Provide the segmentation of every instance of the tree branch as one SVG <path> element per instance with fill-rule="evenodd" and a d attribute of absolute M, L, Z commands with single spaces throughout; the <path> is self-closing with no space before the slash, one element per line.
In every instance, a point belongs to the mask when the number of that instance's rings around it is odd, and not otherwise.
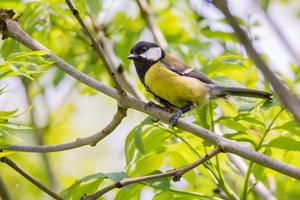
<path fill-rule="evenodd" d="M 74 142 L 64 143 L 66 144 L 52 145 L 47 146 L 45 145 L 36 145 L 32 146 L 24 145 L 11 145 L 7 147 L 1 148 L 4 150 L 18 151 L 27 152 L 36 152 L 43 153 L 52 152 L 63 151 L 72 149 L 88 145 L 95 146 L 97 143 L 108 135 L 120 124 L 124 117 L 126 117 L 126 113 L 127 109 L 125 108 L 118 107 L 118 110 L 111 121 L 104 129 L 99 132 L 88 137 L 82 138 L 77 138 Z"/>
<path fill-rule="evenodd" d="M 94 48 L 101 59 L 106 69 L 109 73 L 110 76 L 113 81 L 116 88 L 120 94 L 124 93 L 124 92 L 121 86 L 116 78 L 115 73 L 113 70 L 112 64 L 110 62 L 107 58 L 102 48 L 94 37 L 92 33 L 91 33 L 81 17 L 78 10 L 75 7 L 71 1 L 72 0 L 65 0 L 66 3 L 73 14 L 76 18 L 83 30 L 86 35 L 87 35 L 91 42 L 93 47 Z"/>
<path fill-rule="evenodd" d="M 3 180 L 1 176 L 0 177 L 0 199 L 7 200 L 12 200 L 12 198 L 6 186 L 6 185 Z"/>
<path fill-rule="evenodd" d="M 250 183 L 255 186 L 254 187 L 253 189 L 256 194 L 260 196 L 261 199 L 266 200 L 276 200 L 276 199 L 270 190 L 260 181 L 257 182 L 256 178 L 255 178 L 254 174 L 251 174 L 250 177 Z M 241 158 L 235 155 L 231 154 L 227 154 L 228 157 L 232 164 L 233 163 L 239 171 L 243 177 L 246 175 L 248 167 L 247 163 Z"/>
<path fill-rule="evenodd" d="M 152 33 L 155 41 L 163 48 L 167 48 L 168 44 L 167 44 L 166 40 L 161 31 L 155 22 L 154 18 L 151 14 L 151 9 L 146 0 L 136 0 L 137 3 L 139 7 L 141 14 L 142 17 L 146 23 L 148 27 Z"/>
<path fill-rule="evenodd" d="M 253 189 L 256 194 L 260 196 L 260 198 L 264 199 L 265 200 L 274 200 L 276 199 L 273 195 L 272 193 L 261 181 L 257 182 L 255 177 L 252 173 L 250 180 L 250 181 L 252 185 L 256 184 L 255 185 Z M 229 158 L 230 164 L 232 164 L 238 169 L 241 176 L 244 177 L 248 167 L 248 165 L 243 159 L 238 156 L 229 153 L 227 156 Z M 189 4 L 191 9 L 192 9 L 195 14 L 201 16 L 199 17 L 203 17 L 199 11 L 195 9 L 196 8 Z"/>
<path fill-rule="evenodd" d="M 121 95 L 115 90 L 93 79 L 74 68 L 69 64 L 38 42 L 32 38 L 21 29 L 17 21 L 11 19 L 14 15 L 9 15 L 4 18 L 0 11 L 0 30 L 5 37 L 11 37 L 28 47 L 34 50 L 41 50 L 46 51 L 49 53 L 46 57 L 53 59 L 58 67 L 66 73 L 81 82 L 115 99 L 119 102 L 119 105 L 125 106 L 148 114 L 164 122 L 168 123 L 171 116 L 171 114 L 155 107 L 150 108 L 146 107 L 146 103 L 133 97 Z M 238 142 L 230 140 L 219 135 L 180 118 L 177 122 L 176 126 L 210 142 L 221 147 L 223 151 L 232 153 L 272 169 L 286 175 L 300 180 L 300 169 L 257 152 Z"/>
<path fill-rule="evenodd" d="M 125 178 L 113 184 L 108 186 L 101 189 L 95 193 L 90 195 L 86 195 L 82 197 L 82 200 L 94 200 L 98 198 L 107 192 L 108 192 L 116 188 L 121 188 L 127 185 L 140 182 L 151 180 L 160 179 L 173 176 L 173 181 L 179 181 L 182 176 L 182 175 L 200 165 L 219 153 L 223 151 L 220 147 L 216 147 L 216 148 L 198 160 L 192 163 L 182 167 L 178 169 L 171 170 L 165 173 L 150 175 L 141 177 L 131 178 Z"/>
<path fill-rule="evenodd" d="M 95 19 L 91 16 L 90 16 L 92 23 L 94 29 L 97 35 L 97 38 L 102 47 L 104 52 L 112 65 L 113 69 L 117 76 L 116 77 L 120 84 L 131 94 L 135 97 L 139 99 L 144 100 L 144 96 L 140 93 L 134 85 L 132 81 L 127 73 L 124 69 L 119 59 L 116 55 L 113 48 L 113 44 L 105 35 L 105 30 L 101 29 L 96 23 Z"/>
<path fill-rule="evenodd" d="M 269 127 L 266 127 L 263 134 L 255 148 L 256 151 L 259 151 L 261 148 L 267 135 L 268 135 L 273 126 L 275 122 L 278 118 L 280 115 L 284 110 L 285 109 L 281 108 L 274 117 L 268 126 Z M 245 174 L 244 183 L 242 192 L 241 197 L 241 199 L 247 199 L 248 191 L 248 186 L 249 180 L 251 176 L 251 172 L 254 166 L 254 162 L 251 161 L 249 164 L 247 171 Z"/>
<path fill-rule="evenodd" d="M 32 183 L 46 193 L 55 199 L 59 200 L 63 200 L 63 198 L 61 197 L 56 193 L 47 187 L 42 183 L 37 180 L 21 168 L 15 163 L 13 161 L 6 157 L 2 157 L 1 159 L 0 157 L 0 161 L 3 162 L 9 166 Z"/>
<path fill-rule="evenodd" d="M 251 41 L 244 30 L 240 27 L 236 20 L 230 12 L 226 0 L 212 0 L 212 3 L 221 11 L 228 21 L 231 26 L 234 30 L 238 38 L 245 48 L 248 54 L 263 74 L 266 79 L 270 82 L 274 90 L 278 95 L 281 101 L 286 108 L 291 112 L 298 123 L 300 124 L 300 101 L 295 94 L 291 93 L 291 92 L 279 79 L 270 69 L 255 49 Z"/>

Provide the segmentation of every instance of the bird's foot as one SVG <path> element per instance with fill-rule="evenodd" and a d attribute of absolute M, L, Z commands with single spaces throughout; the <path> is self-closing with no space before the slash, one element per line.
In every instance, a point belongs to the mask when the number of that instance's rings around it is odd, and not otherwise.
<path fill-rule="evenodd" d="M 171 122 L 172 128 L 176 123 L 179 118 L 180 118 L 183 113 L 183 112 L 184 111 L 180 110 L 178 111 L 172 115 L 170 119 L 169 120 L 170 124 Z"/>

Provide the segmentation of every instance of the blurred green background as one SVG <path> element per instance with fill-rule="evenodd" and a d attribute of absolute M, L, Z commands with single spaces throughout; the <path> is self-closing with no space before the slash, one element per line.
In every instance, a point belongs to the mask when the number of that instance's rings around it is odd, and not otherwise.
<path fill-rule="evenodd" d="M 111 119 L 117 108 L 116 101 L 76 81 L 61 71 L 50 61 L 42 57 L 40 52 L 33 52 L 12 39 L 8 39 L 0 42 L 0 118 L 0 145 L 19 144 L 60 144 L 93 134 L 102 129 Z M 94 147 L 88 146 L 66 151 L 46 154 L 11 152 L 8 156 L 35 177 L 50 187 L 71 199 L 78 199 L 83 194 L 92 192 L 110 183 L 111 180 L 96 176 L 86 181 L 78 182 L 75 188 L 68 188 L 77 180 L 88 175 L 99 173 L 122 172 L 131 177 L 145 175 L 159 170 L 164 171 L 178 167 L 194 161 L 201 155 L 213 148 L 210 144 L 186 132 L 153 122 L 142 113 L 129 109 L 128 115 L 117 129 Z M 167 50 L 194 68 L 202 71 L 219 84 L 269 90 L 269 86 L 247 55 L 224 18 L 219 11 L 206 1 L 190 0 L 175 1 L 169 0 L 150 0 L 151 15 L 162 32 L 168 44 Z M 186 116 L 187 120 L 193 121 L 198 125 L 255 148 L 267 130 L 268 134 L 264 140 L 260 152 L 300 168 L 299 152 L 300 148 L 300 128 L 293 120 L 290 114 L 284 110 L 277 101 L 269 104 L 257 100 L 241 98 L 232 98 L 228 100 L 221 99 L 198 108 Z M 299 38 L 300 30 L 300 2 L 296 0 L 277 0 L 245 1 L 229 0 L 228 4 L 240 23 L 247 32 L 266 61 L 278 75 L 295 93 L 299 93 L 300 71 L 299 62 L 300 42 Z M 21 16 L 20 25 L 26 32 L 79 70 L 103 83 L 113 86 L 101 61 L 63 0 L 1 0 L 0 7 L 4 9 L 12 9 Z M 231 194 L 242 195 L 244 178 L 228 156 L 223 154 L 204 165 L 200 166 L 184 175 L 182 181 L 174 183 L 168 179 L 142 184 L 136 184 L 107 193 L 100 199 L 213 199 L 222 198 L 222 193 L 214 191 L 217 188 L 225 192 L 225 197 Z M 139 90 L 146 98 L 151 99 L 138 79 L 133 65 L 127 58 L 130 48 L 139 40 L 153 41 L 153 35 L 140 13 L 139 5 L 133 0 L 77 0 L 73 2 L 92 31 L 96 35 L 96 30 L 101 30 L 108 41 L 112 42 L 114 52 Z M 254 165 L 252 170 L 257 180 L 262 182 L 277 199 L 300 199 L 300 182 L 258 165 Z M 51 198 L 4 164 L 0 164 L 0 177 L 8 189 L 13 199 L 51 199 Z M 249 185 L 248 199 L 262 199 Z M 269 131 L 268 126 L 279 112 L 281 112 Z M 280 36 L 274 28 L 274 24 L 284 33 Z M 286 47 L 288 43 L 296 55 L 293 55 Z M 283 36 L 288 41 L 282 42 Z"/>

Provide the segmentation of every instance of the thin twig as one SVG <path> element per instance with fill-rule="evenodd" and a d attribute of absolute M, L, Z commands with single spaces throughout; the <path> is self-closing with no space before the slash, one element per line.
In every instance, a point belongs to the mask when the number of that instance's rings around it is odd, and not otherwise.
<path fill-rule="evenodd" d="M 1 148 L 4 150 L 18 151 L 27 152 L 36 152 L 43 153 L 52 152 L 63 151 L 72 149 L 88 145 L 95 146 L 97 143 L 108 135 L 120 124 L 124 117 L 126 117 L 126 113 L 127 109 L 125 108 L 118 107 L 118 110 L 109 124 L 103 129 L 99 132 L 88 137 L 82 138 L 77 138 L 75 141 L 67 143 L 56 145 L 35 145 L 31 146 L 25 145 L 11 145 L 7 147 Z"/>
<path fill-rule="evenodd" d="M 6 157 L 2 157 L 1 159 L 0 157 L 0 161 L 3 162 L 9 166 L 32 183 L 46 193 L 55 199 L 59 200 L 63 200 L 63 198 L 58 195 L 58 194 L 47 187 L 42 183 L 37 180 L 21 168 L 15 163 L 13 161 Z"/>
<path fill-rule="evenodd" d="M 159 28 L 155 22 L 154 17 L 152 16 L 150 7 L 147 2 L 146 0 L 136 0 L 140 10 L 142 18 L 143 18 L 147 25 L 150 30 L 151 31 L 155 41 L 163 48 L 167 48 L 168 45 L 164 36 Z"/>
<path fill-rule="evenodd" d="M 248 54 L 263 74 L 266 79 L 270 82 L 274 90 L 278 95 L 281 101 L 287 109 L 291 112 L 298 123 L 300 124 L 300 101 L 295 94 L 291 93 L 291 92 L 279 79 L 270 69 L 255 49 L 251 41 L 244 30 L 240 27 L 236 20 L 231 13 L 228 7 L 226 0 L 212 0 L 212 2 L 224 15 L 235 32 L 240 41 L 245 48 Z"/>
<path fill-rule="evenodd" d="M 5 37 L 4 38 L 10 37 L 30 48 L 33 50 L 38 50 L 47 51 L 48 53 L 47 57 L 53 59 L 57 66 L 66 73 L 81 82 L 115 99 L 123 105 L 128 107 L 150 115 L 164 122 L 168 123 L 171 116 L 171 114 L 155 107 L 147 107 L 145 102 L 129 96 L 120 95 L 117 91 L 95 80 L 83 73 L 77 70 L 37 41 L 32 38 L 20 28 L 18 23 L 16 20 L 12 20 L 13 15 L 9 15 L 4 18 L 0 11 L 0 30 Z M 210 142 L 221 147 L 223 151 L 235 154 L 281 173 L 300 180 L 300 169 L 257 152 L 240 143 L 223 137 L 208 130 L 186 121 L 180 118 L 177 122 L 176 126 Z M 7 10 L 2 12 L 8 12 Z"/>
<path fill-rule="evenodd" d="M 6 186 L 6 185 L 3 180 L 1 176 L 0 177 L 0 199 L 7 200 L 12 200 L 12 198 Z"/>
<path fill-rule="evenodd" d="M 158 34 L 158 36 L 161 34 L 163 38 L 165 38 L 164 37 L 161 31 L 158 26 L 157 27 L 154 19 L 150 12 L 150 7 L 147 3 L 147 1 L 141 0 L 136 0 L 140 8 L 142 15 L 143 18 L 150 30 L 153 30 L 152 25 L 153 23 L 154 25 L 160 34 Z M 231 199 L 235 199 L 239 198 L 237 196 L 228 185 L 225 180 L 222 173 L 221 168 L 218 161 L 218 156 L 216 156 L 217 163 L 217 167 L 219 174 L 219 186 L 222 187 L 223 192 L 224 190 L 224 194 L 227 198 L 228 195 L 230 198 Z M 155 31 L 151 31 L 154 38 L 157 38 L 157 33 L 156 35 Z M 214 128 L 213 121 L 212 119 L 211 131 L 214 132 Z M 167 46 L 167 43 L 165 39 L 164 39 L 165 42 Z M 151 21 L 152 23 L 152 24 L 150 23 L 147 21 Z M 213 118 L 213 116 L 211 113 L 211 118 Z M 211 108 L 211 103 L 210 106 Z"/>
<path fill-rule="evenodd" d="M 115 53 L 113 48 L 113 44 L 105 35 L 105 30 L 101 28 L 101 26 L 96 24 L 96 20 L 91 16 L 90 16 L 92 23 L 94 29 L 97 35 L 97 38 L 102 47 L 104 52 L 112 65 L 113 69 L 116 73 L 116 77 L 120 84 L 131 94 L 135 97 L 140 99 L 143 100 L 145 99 L 143 95 L 138 91 L 136 85 L 135 87 L 133 81 L 125 70 L 119 59 Z"/>
<path fill-rule="evenodd" d="M 269 133 L 275 122 L 278 118 L 280 115 L 284 110 L 285 109 L 281 108 L 274 117 L 268 126 L 265 130 L 262 137 L 256 147 L 255 150 L 258 151 L 260 150 L 266 137 Z M 247 199 L 248 189 L 249 177 L 250 179 L 252 168 L 254 167 L 254 163 L 252 160 L 249 164 L 247 171 L 245 174 L 244 185 L 243 184 L 243 189 L 241 197 L 243 200 Z"/>
<path fill-rule="evenodd" d="M 88 28 L 81 17 L 78 10 L 75 7 L 71 1 L 72 0 L 65 0 L 66 3 L 79 23 L 82 28 L 84 32 L 89 38 L 92 44 L 92 45 L 101 59 L 102 59 L 102 61 L 114 83 L 116 88 L 120 94 L 125 94 L 121 86 L 116 78 L 116 75 L 114 71 L 113 70 L 112 64 L 110 62 L 107 58 L 102 48 L 98 43 L 96 39 L 95 39 L 93 35 Z"/>
<path fill-rule="evenodd" d="M 216 148 L 207 154 L 203 157 L 192 163 L 182 167 L 178 169 L 171 170 L 165 173 L 150 175 L 141 177 L 133 178 L 125 178 L 113 184 L 108 186 L 101 189 L 95 193 L 90 195 L 86 195 L 82 197 L 82 200 L 94 200 L 98 198 L 107 192 L 111 191 L 113 189 L 117 188 L 121 188 L 127 185 L 131 184 L 145 181 L 150 180 L 160 179 L 168 177 L 173 177 L 173 181 L 179 181 L 182 176 L 183 175 L 187 172 L 193 169 L 201 164 L 205 162 L 222 151 L 221 147 L 216 147 Z"/>
<path fill-rule="evenodd" d="M 253 189 L 254 191 L 261 199 L 266 200 L 276 200 L 276 199 L 268 187 L 265 186 L 261 181 L 257 181 L 254 175 L 255 174 L 251 174 L 249 179 L 251 184 L 253 185 L 255 184 L 254 188 Z M 239 171 L 242 177 L 245 176 L 246 173 L 248 168 L 248 164 L 241 158 L 233 154 L 227 154 L 228 157 L 230 161 Z"/>
<path fill-rule="evenodd" d="M 252 173 L 250 180 L 252 184 L 253 184 L 257 183 L 255 187 L 254 188 L 254 192 L 258 195 L 264 200 L 275 200 L 275 198 L 272 194 L 270 190 L 261 182 L 257 182 L 256 179 Z M 239 171 L 241 175 L 241 176 L 245 176 L 245 172 L 247 171 L 248 166 L 246 162 L 241 158 L 240 157 L 233 154 L 227 154 L 227 156 L 229 159 L 230 163 L 234 165 Z M 194 11 L 193 12 L 200 17 L 203 17 L 199 11 L 195 9 L 195 7 L 190 4 L 190 8 Z"/>

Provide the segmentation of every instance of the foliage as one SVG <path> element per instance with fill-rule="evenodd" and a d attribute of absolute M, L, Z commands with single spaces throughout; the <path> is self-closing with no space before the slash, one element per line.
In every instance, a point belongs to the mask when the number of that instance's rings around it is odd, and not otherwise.
<path fill-rule="evenodd" d="M 20 113 L 18 108 L 0 111 L 0 148 L 21 140 L 27 144 L 54 144 L 73 140 L 83 131 L 82 137 L 96 129 L 91 128 L 92 122 L 99 123 L 105 120 L 104 114 L 99 118 L 86 116 L 84 110 L 92 110 L 96 112 L 107 111 L 108 115 L 114 111 L 104 107 L 113 103 L 100 96 L 92 89 L 73 81 L 56 67 L 51 60 L 45 58 L 46 52 L 29 50 L 12 39 L 1 42 L 0 78 L 3 83 L 16 77 L 22 80 L 22 86 L 27 90 L 25 99 L 28 110 Z M 91 150 L 75 150 L 73 155 L 66 153 L 50 154 L 50 160 L 60 183 L 61 195 L 67 199 L 78 199 L 85 194 L 91 194 L 99 189 L 128 177 L 137 177 L 160 173 L 186 165 L 198 159 L 214 148 L 212 144 L 182 130 L 170 127 L 149 117 L 138 119 L 133 122 L 126 122 L 128 132 L 122 144 L 124 165 L 116 167 L 109 163 L 109 169 L 117 168 L 116 172 L 106 173 L 102 164 L 121 157 L 106 151 L 102 142 Z M 246 56 L 233 32 L 225 30 L 214 30 L 212 24 L 216 23 L 224 27 L 229 26 L 223 17 L 214 22 L 198 16 L 188 1 L 152 0 L 150 4 L 152 8 L 154 18 L 169 44 L 167 50 L 188 64 L 200 70 L 220 85 L 227 85 L 270 90 L 269 86 L 261 76 L 251 60 Z M 297 158 L 300 150 L 300 127 L 282 106 L 276 96 L 271 102 L 238 97 L 214 100 L 206 105 L 200 106 L 188 114 L 195 124 L 218 133 L 229 139 L 236 140 L 260 152 L 298 167 L 300 162 Z M 28 34 L 42 43 L 77 69 L 102 82 L 111 85 L 105 68 L 63 0 L 39 0 L 35 1 L 9 0 L 1 0 L 1 8 L 12 8 L 19 14 L 23 14 L 20 20 L 20 24 Z M 224 195 L 232 199 L 244 193 L 251 199 L 258 199 L 251 187 L 243 188 L 244 178 L 230 162 L 225 153 L 184 174 L 179 184 L 174 182 L 171 177 L 162 179 L 142 182 L 129 185 L 120 189 L 115 189 L 111 197 L 103 195 L 103 199 L 139 199 L 150 192 L 154 200 L 173 199 L 220 199 Z M 132 71 L 132 65 L 126 57 L 131 46 L 140 39 L 149 38 L 150 33 L 135 1 L 116 1 L 115 6 L 108 0 L 73 1 L 93 34 L 97 31 L 94 26 L 102 29 L 107 39 L 113 43 L 114 51 L 131 78 L 137 76 Z M 250 172 L 254 174 L 257 180 L 268 186 L 271 179 L 276 186 L 276 195 L 278 199 L 298 199 L 300 195 L 298 182 L 261 166 L 254 165 Z M 8 169 L 0 166 L 3 176 L 15 199 L 46 199 L 42 192 L 22 179 L 17 183 L 20 188 L 14 186 L 19 178 Z M 15 160 L 23 164 L 30 173 L 53 186 L 52 179 L 44 160 L 32 155 L 14 154 Z M 292 77 L 277 73 L 294 91 L 298 91 L 300 82 L 300 65 L 290 65 Z M 250 31 L 260 25 L 237 18 L 241 26 Z M 10 92 L 10 85 L 4 84 L 0 89 L 0 98 Z M 271 8 L 273 1 L 264 0 L 259 3 L 265 11 Z M 36 104 L 45 108 L 40 111 L 32 111 Z M 115 140 L 121 140 L 125 137 L 112 135 Z M 89 102 L 83 98 L 94 99 L 98 104 Z M 115 143 L 110 143 L 111 149 L 117 148 Z M 0 157 L 6 156 L 8 152 L 1 152 Z"/>

